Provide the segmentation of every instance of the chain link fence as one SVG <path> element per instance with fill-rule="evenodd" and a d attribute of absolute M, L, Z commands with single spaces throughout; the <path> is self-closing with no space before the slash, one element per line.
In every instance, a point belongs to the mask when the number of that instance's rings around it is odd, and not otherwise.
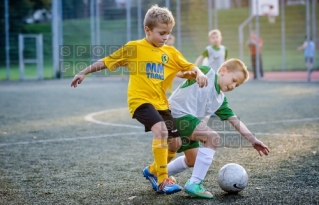
<path fill-rule="evenodd" d="M 52 0 L 49 8 L 38 13 L 38 18 L 34 17 L 35 12 L 26 12 L 32 9 L 26 6 L 13 6 L 19 1 L 7 1 L 7 11 L 8 17 L 1 21 L 1 30 L 0 80 L 14 80 L 21 79 L 19 68 L 19 45 L 18 38 L 19 34 L 42 34 L 43 40 L 43 78 L 55 78 L 70 77 L 94 61 L 107 55 L 130 40 L 144 38 L 143 21 L 146 11 L 154 4 L 168 7 L 172 12 L 176 21 L 172 34 L 176 37 L 175 46 L 189 61 L 194 62 L 197 57 L 202 54 L 209 42 L 207 33 L 212 29 L 218 28 L 221 32 L 223 37 L 222 44 L 228 48 L 228 58 L 239 58 L 243 55 L 242 60 L 250 67 L 250 59 L 248 47 L 245 46 L 241 55 L 238 27 L 249 18 L 251 0 L 143 0 L 71 0 L 67 1 L 57 0 Z M 262 53 L 264 71 L 301 70 L 307 70 L 302 50 L 298 52 L 297 47 L 303 44 L 309 26 L 314 41 L 318 43 L 318 18 L 316 14 L 319 10 L 318 2 L 314 0 L 308 0 L 311 4 L 310 10 L 312 14 L 307 20 L 307 1 L 279 0 L 279 16 L 273 17 L 260 16 L 258 23 L 260 34 L 264 42 Z M 36 44 L 34 39 L 25 39 L 23 53 L 26 58 L 36 58 Z M 37 76 L 36 64 L 29 63 L 24 66 L 26 77 Z M 247 40 L 250 30 L 255 29 L 257 25 L 254 18 L 243 29 L 243 39 Z M 0 8 L 6 15 L 6 6 L 4 2 Z M 9 30 L 4 26 L 8 18 Z"/>

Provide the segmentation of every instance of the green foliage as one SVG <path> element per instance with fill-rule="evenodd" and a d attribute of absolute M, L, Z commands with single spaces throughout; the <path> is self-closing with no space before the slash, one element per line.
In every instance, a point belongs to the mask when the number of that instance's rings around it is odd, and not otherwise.
<path fill-rule="evenodd" d="M 35 33 L 42 33 L 44 28 L 36 24 L 32 26 L 35 26 L 31 29 L 26 26 L 24 22 L 25 18 L 31 15 L 35 10 L 44 8 L 48 9 L 50 8 L 51 0 L 16 0 L 12 1 L 8 0 L 8 4 L 9 12 L 8 10 L 9 20 L 9 29 L 10 37 L 9 35 L 10 51 L 10 59 L 16 59 L 10 62 L 16 63 L 18 52 L 18 41 L 17 41 L 19 33 L 31 33 L 37 30 Z M 1 18 L 0 23 L 0 34 L 1 38 L 0 49 L 0 65 L 4 65 L 5 61 L 5 37 L 4 39 L 5 33 L 5 29 L 1 29 L 5 27 L 5 22 L 3 18 Z M 5 13 L 4 3 L 0 3 L 0 13 L 3 14 Z"/>
<path fill-rule="evenodd" d="M 30 4 L 31 3 L 33 10 L 41 9 L 45 9 L 49 10 L 51 7 L 51 0 L 29 0 Z"/>

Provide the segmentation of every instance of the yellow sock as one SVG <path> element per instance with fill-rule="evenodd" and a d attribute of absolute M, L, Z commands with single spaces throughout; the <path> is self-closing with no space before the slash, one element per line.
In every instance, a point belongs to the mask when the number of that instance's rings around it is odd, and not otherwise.
<path fill-rule="evenodd" d="M 156 171 L 158 179 L 158 184 L 159 184 L 166 178 L 168 178 L 168 174 L 167 161 L 168 151 L 167 140 L 155 139 L 153 139 L 152 146 L 152 151 L 154 156 L 154 160 L 156 165 Z"/>
<path fill-rule="evenodd" d="M 157 169 L 155 161 L 149 166 L 149 172 L 155 175 L 157 175 L 157 170 L 155 169 Z M 167 164 L 176 156 L 176 152 L 172 152 L 168 150 Z"/>
<path fill-rule="evenodd" d="M 155 175 L 157 175 L 156 166 L 155 160 L 149 167 L 149 172 Z"/>
<path fill-rule="evenodd" d="M 167 164 L 175 157 L 176 153 L 177 152 L 172 152 L 168 150 Z"/>

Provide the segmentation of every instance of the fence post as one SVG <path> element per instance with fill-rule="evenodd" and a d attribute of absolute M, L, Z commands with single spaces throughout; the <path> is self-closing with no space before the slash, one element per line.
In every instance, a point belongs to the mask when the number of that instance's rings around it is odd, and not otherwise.
<path fill-rule="evenodd" d="M 59 11 L 58 0 L 52 0 L 52 41 L 53 63 L 53 77 L 56 78 L 57 78 L 59 69 L 59 42 L 60 44 L 59 37 L 59 19 L 60 21 L 59 15 Z"/>
<path fill-rule="evenodd" d="M 5 13 L 5 41 L 6 59 L 6 79 L 9 80 L 10 78 L 10 51 L 9 34 L 9 15 L 8 0 L 6 0 L 4 1 Z"/>
<path fill-rule="evenodd" d="M 282 70 L 286 70 L 286 47 L 285 47 L 286 45 L 285 38 L 286 40 L 285 35 L 285 1 L 283 0 L 281 0 L 281 26 L 282 36 L 281 34 L 282 38 Z"/>

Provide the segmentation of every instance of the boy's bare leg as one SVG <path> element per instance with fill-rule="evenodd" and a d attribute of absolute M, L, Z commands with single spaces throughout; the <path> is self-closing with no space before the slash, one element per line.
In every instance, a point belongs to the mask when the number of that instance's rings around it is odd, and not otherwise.
<path fill-rule="evenodd" d="M 184 151 L 184 155 L 177 158 L 172 161 L 168 164 L 168 176 L 172 176 L 176 174 L 180 173 L 188 169 L 189 168 L 194 166 L 196 157 L 197 156 L 198 148 L 193 148 Z"/>
<path fill-rule="evenodd" d="M 185 162 L 188 167 L 194 167 L 195 162 L 196 158 L 199 148 L 195 148 L 187 150 L 184 151 L 185 157 Z"/>
<path fill-rule="evenodd" d="M 195 141 L 197 140 L 201 142 L 203 146 L 204 147 L 216 150 L 219 144 L 220 137 L 219 137 L 218 133 L 209 128 L 205 122 L 201 122 L 201 123 L 197 125 L 193 133 L 190 137 L 190 140 L 194 140 Z"/>

